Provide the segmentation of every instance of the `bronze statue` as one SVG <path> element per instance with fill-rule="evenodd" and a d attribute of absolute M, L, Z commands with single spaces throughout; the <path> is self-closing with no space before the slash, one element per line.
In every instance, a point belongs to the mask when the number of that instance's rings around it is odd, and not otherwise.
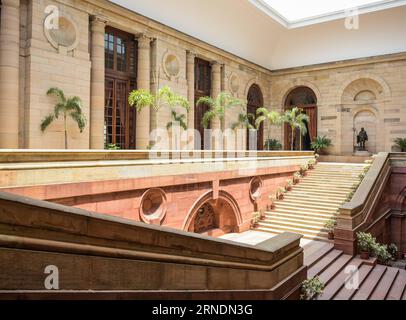
<path fill-rule="evenodd" d="M 367 140 L 368 142 L 368 137 L 367 133 L 363 127 L 357 137 L 357 142 L 359 146 L 359 150 L 362 151 L 366 151 L 366 147 L 365 146 Z"/>

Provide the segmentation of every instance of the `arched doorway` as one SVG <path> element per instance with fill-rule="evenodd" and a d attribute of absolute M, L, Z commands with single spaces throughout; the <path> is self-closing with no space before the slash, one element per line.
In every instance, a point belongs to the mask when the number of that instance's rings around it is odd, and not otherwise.
<path fill-rule="evenodd" d="M 242 218 L 236 201 L 227 193 L 221 190 L 218 199 L 213 199 L 213 192 L 210 192 L 200 198 L 190 211 L 185 221 L 183 228 L 185 231 L 218 237 L 224 234 L 238 231 L 238 227 L 242 222 Z"/>
<path fill-rule="evenodd" d="M 251 125 L 255 126 L 255 122 L 257 117 L 257 109 L 264 106 L 263 94 L 260 88 L 257 84 L 252 84 L 248 92 L 247 99 L 247 115 L 251 114 L 250 121 Z M 257 133 L 257 150 L 263 150 L 264 146 L 263 135 L 264 137 L 264 127 L 262 123 Z M 247 149 L 249 149 L 249 133 L 247 133 Z"/>
<path fill-rule="evenodd" d="M 307 133 L 303 136 L 300 135 L 299 129 L 297 129 L 294 142 L 293 141 L 294 150 L 299 150 L 302 144 L 302 150 L 311 150 L 311 143 L 314 138 L 317 137 L 317 99 L 316 95 L 312 89 L 303 85 L 292 90 L 287 96 L 285 103 L 285 110 L 290 110 L 295 107 L 301 108 L 302 112 L 308 115 L 310 120 L 306 125 L 307 129 Z M 284 134 L 285 138 L 285 149 L 290 151 L 291 147 L 291 129 L 289 125 L 285 124 Z M 300 144 L 300 139 L 303 141 Z"/>

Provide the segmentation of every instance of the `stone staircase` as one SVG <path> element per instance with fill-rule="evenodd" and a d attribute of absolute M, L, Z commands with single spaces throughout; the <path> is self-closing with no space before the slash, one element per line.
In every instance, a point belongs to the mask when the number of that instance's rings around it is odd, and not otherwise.
<path fill-rule="evenodd" d="M 292 190 L 285 195 L 284 199 L 276 202 L 273 210 L 266 213 L 265 218 L 259 222 L 256 230 L 277 234 L 288 231 L 301 234 L 308 239 L 327 241 L 328 234 L 324 227 L 325 222 L 334 217 L 338 209 L 345 200 L 352 189 L 353 184 L 359 181 L 358 175 L 363 171 L 364 164 L 358 164 L 319 163 L 313 170 L 309 170 L 306 175 Z"/>
<path fill-rule="evenodd" d="M 332 244 L 327 243 L 312 254 L 305 256 L 304 264 L 308 266 L 308 279 L 318 276 L 325 285 L 324 293 L 317 300 L 406 300 L 406 270 L 399 269 L 380 265 L 374 265 L 367 261 L 362 260 L 358 257 L 353 257 L 335 249 Z M 346 280 L 353 284 L 356 277 L 358 277 L 359 288 L 346 288 Z M 347 269 L 349 266 L 358 268 L 358 276 L 351 276 Z"/>

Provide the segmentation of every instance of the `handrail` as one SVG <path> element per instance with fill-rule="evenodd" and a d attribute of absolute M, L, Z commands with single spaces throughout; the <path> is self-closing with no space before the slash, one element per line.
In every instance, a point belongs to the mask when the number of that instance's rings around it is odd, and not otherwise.
<path fill-rule="evenodd" d="M 389 153 L 380 153 L 375 159 L 372 166 L 359 186 L 350 202 L 344 203 L 340 208 L 340 214 L 338 218 L 338 228 L 341 228 L 353 230 L 357 229 L 368 220 L 369 215 L 373 212 L 378 200 L 382 194 L 384 188 L 391 171 Z M 342 219 L 346 220 L 344 224 L 339 222 L 343 222 Z M 347 222 L 351 219 L 351 223 Z"/>
<path fill-rule="evenodd" d="M 265 158 L 288 157 L 314 156 L 314 151 L 256 151 L 234 150 L 212 150 L 208 151 L 194 150 L 181 151 L 171 150 L 148 151 L 144 150 L 36 150 L 20 149 L 16 150 L 2 149 L 0 152 L 0 163 L 42 162 L 71 161 L 93 161 L 128 160 L 143 160 L 166 159 L 170 160 L 187 159 L 227 159 L 250 158 Z"/>

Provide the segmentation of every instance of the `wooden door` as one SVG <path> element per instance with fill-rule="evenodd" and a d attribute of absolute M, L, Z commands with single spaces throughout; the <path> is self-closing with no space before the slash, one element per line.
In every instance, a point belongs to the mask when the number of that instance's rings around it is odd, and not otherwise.
<path fill-rule="evenodd" d="M 195 101 L 194 122 L 195 129 L 200 133 L 200 140 L 195 136 L 195 149 L 204 149 L 204 127 L 202 122 L 204 114 L 209 110 L 209 106 L 205 105 L 197 106 L 197 101 L 202 97 L 211 96 L 211 67 L 210 62 L 197 58 L 195 60 Z"/>

